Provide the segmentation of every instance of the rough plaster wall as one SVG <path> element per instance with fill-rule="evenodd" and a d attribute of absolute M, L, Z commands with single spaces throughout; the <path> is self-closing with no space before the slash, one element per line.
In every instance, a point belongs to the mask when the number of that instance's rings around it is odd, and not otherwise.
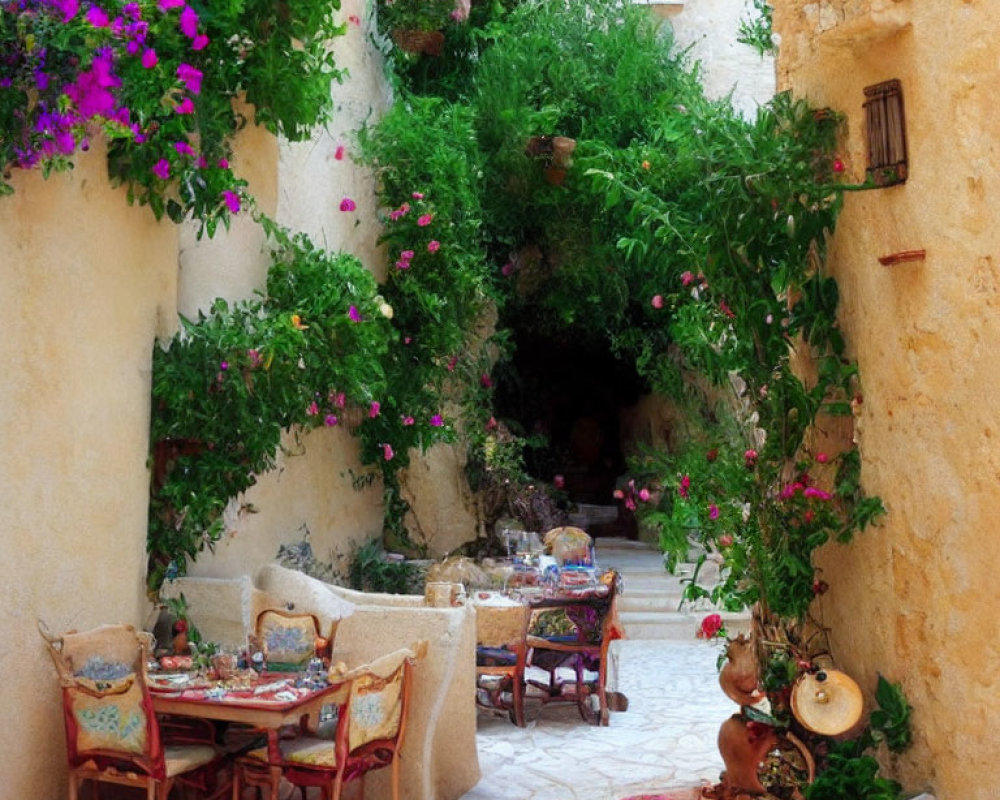
<path fill-rule="evenodd" d="M 332 85 L 336 106 L 334 120 L 308 142 L 292 143 L 277 140 L 260 130 L 243 132 L 235 152 L 234 167 L 249 184 L 262 209 L 292 230 L 307 233 L 319 246 L 354 253 L 378 276 L 380 263 L 373 245 L 378 236 L 373 176 L 350 161 L 350 131 L 386 107 L 388 93 L 382 77 L 381 58 L 371 44 L 363 0 L 347 0 L 341 8 L 340 19 L 358 18 L 360 24 L 348 22 L 346 35 L 334 41 L 337 63 L 349 72 L 343 83 Z M 191 575 L 225 577 L 253 573 L 260 564 L 273 561 L 280 545 L 300 541 L 307 530 L 314 555 L 326 563 L 350 553 L 354 545 L 382 532 L 381 483 L 359 492 L 352 487 L 351 477 L 365 471 L 358 458 L 358 442 L 344 431 L 318 430 L 308 435 L 286 436 L 276 469 L 259 477 L 257 485 L 227 511 L 227 536 L 212 553 L 204 552 L 191 569 Z M 269 260 L 258 227 L 242 223 L 217 241 L 195 241 L 192 228 L 185 231 L 181 261 L 182 309 L 206 309 L 217 296 L 238 300 L 264 288 Z M 356 212 L 346 213 L 338 210 L 342 197 L 350 197 L 358 203 Z M 338 146 L 345 145 L 345 157 L 336 159 Z M 250 503 L 259 513 L 239 511 Z"/>
<path fill-rule="evenodd" d="M 656 15 L 669 21 L 673 28 L 677 47 L 682 50 L 689 48 L 690 61 L 700 63 L 702 80 L 707 95 L 713 98 L 721 98 L 732 92 L 732 104 L 744 117 L 753 118 L 758 106 L 769 101 L 774 94 L 775 84 L 774 59 L 770 56 L 761 57 L 753 48 L 735 41 L 740 19 L 748 14 L 748 4 L 731 0 L 688 0 L 678 5 L 651 5 Z"/>
<path fill-rule="evenodd" d="M 901 683 L 914 709 L 915 747 L 891 766 L 908 789 L 934 788 L 938 800 L 985 800 L 998 796 L 992 776 L 998 735 L 997 639 L 986 629 L 997 608 L 991 592 L 1000 545 L 991 532 L 1000 510 L 1000 449 L 997 444 L 1000 395 L 996 391 L 994 355 L 1000 348 L 1000 239 L 992 223 L 1000 176 L 995 132 L 1000 128 L 1000 111 L 994 99 L 998 70 L 994 40 L 1000 25 L 1000 5 L 960 0 L 930 4 L 915 2 L 821 3 L 781 0 L 775 3 L 775 26 L 783 38 L 778 70 L 782 87 L 848 115 L 842 153 L 852 180 L 864 179 L 863 87 L 892 78 L 902 79 L 911 174 L 904 186 L 849 194 L 832 243 L 830 261 L 841 288 L 841 319 L 862 371 L 863 397 L 854 429 L 862 454 L 864 487 L 883 498 L 889 513 L 881 525 L 860 535 L 849 547 L 830 546 L 820 561 L 832 590 L 821 601 L 823 620 L 832 627 L 835 653 L 840 663 L 870 691 L 879 671 Z M 884 267 L 877 257 L 910 249 L 926 249 L 926 260 Z"/>
<path fill-rule="evenodd" d="M 147 208 L 129 208 L 123 191 L 108 186 L 103 148 L 96 144 L 72 172 L 43 180 L 40 173 L 14 173 L 15 196 L 0 199 L 0 298 L 4 299 L 5 316 L 0 355 L 5 375 L 0 385 L 0 506 L 2 513 L 0 572 L 0 639 L 0 672 L 4 683 L 0 711 L 0 750 L 3 754 L 0 795 L 5 798 L 55 798 L 65 794 L 65 761 L 58 681 L 35 625 L 40 618 L 57 634 L 69 628 L 86 629 L 109 621 L 142 625 L 147 609 L 144 594 L 150 356 L 158 323 L 174 316 L 177 230 L 169 223 L 157 224 Z"/>

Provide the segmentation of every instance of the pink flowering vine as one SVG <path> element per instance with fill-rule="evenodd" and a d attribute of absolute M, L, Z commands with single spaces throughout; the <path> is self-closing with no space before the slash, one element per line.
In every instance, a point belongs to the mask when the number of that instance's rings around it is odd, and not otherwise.
<path fill-rule="evenodd" d="M 350 197 L 346 197 L 342 199 L 339 207 L 341 212 L 351 212 L 357 209 L 356 203 Z"/>

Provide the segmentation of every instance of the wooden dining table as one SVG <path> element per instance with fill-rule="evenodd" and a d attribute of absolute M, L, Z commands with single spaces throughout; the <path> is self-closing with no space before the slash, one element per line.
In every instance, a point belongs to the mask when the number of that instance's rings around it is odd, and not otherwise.
<path fill-rule="evenodd" d="M 299 688 L 294 686 L 295 676 L 264 673 L 247 688 L 227 689 L 211 682 L 204 686 L 177 690 L 150 687 L 153 709 L 158 714 L 198 718 L 218 722 L 243 723 L 267 733 L 268 762 L 273 770 L 280 770 L 281 757 L 279 732 L 283 727 L 300 723 L 303 718 L 319 712 L 326 705 L 344 705 L 349 684 L 335 682 L 321 688 Z"/>

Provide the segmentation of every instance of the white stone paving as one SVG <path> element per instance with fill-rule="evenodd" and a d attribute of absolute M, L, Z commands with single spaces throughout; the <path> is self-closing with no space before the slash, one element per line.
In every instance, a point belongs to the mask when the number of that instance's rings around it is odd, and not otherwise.
<path fill-rule="evenodd" d="M 585 724 L 572 704 L 540 705 L 529 700 L 526 705 L 527 727 L 520 730 L 505 718 L 479 716 L 478 748 L 482 779 L 462 800 L 620 800 L 626 796 L 716 783 L 723 764 L 715 743 L 720 725 L 737 709 L 718 687 L 716 664 L 722 644 L 693 640 L 686 642 L 663 640 L 624 640 L 619 643 L 619 689 L 627 695 L 630 707 L 624 712 L 612 712 L 608 728 Z"/>

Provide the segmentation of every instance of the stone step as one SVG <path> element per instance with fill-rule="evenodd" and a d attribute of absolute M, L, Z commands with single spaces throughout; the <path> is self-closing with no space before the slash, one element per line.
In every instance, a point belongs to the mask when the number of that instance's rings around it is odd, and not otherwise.
<path fill-rule="evenodd" d="M 665 640 L 690 640 L 695 638 L 701 622 L 710 611 L 683 613 L 631 612 L 619 614 L 624 628 L 626 638 L 636 640 L 642 639 Z M 748 633 L 750 628 L 750 614 L 721 612 L 728 636 L 734 636 L 740 633 Z"/>
<path fill-rule="evenodd" d="M 672 592 L 638 593 L 629 591 L 621 595 L 618 600 L 618 608 L 620 613 L 649 611 L 666 612 L 678 612 L 682 596 L 680 591 Z"/>

